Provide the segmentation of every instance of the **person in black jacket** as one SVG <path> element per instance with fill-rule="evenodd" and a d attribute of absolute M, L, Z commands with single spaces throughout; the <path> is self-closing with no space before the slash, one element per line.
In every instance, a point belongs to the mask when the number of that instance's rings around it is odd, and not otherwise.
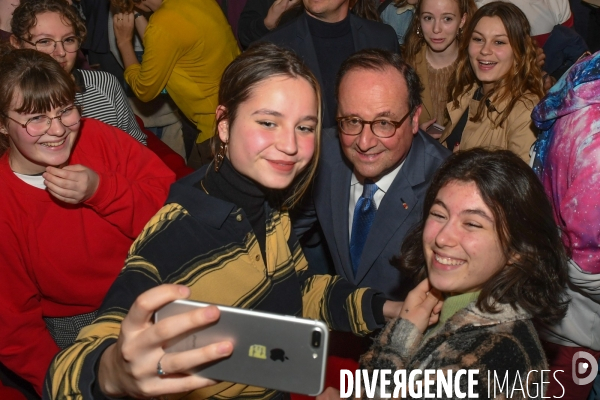
<path fill-rule="evenodd" d="M 300 0 L 248 0 L 240 16 L 237 29 L 237 35 L 240 43 L 243 49 L 247 48 L 251 43 L 261 38 L 279 26 L 284 25 L 288 22 L 296 18 L 302 13 L 304 6 Z M 349 3 L 352 13 L 362 18 L 379 22 L 381 21 L 376 5 L 379 0 L 350 0 Z"/>
<path fill-rule="evenodd" d="M 265 36 L 263 40 L 293 50 L 311 70 L 316 77 L 323 91 L 323 128 L 329 128 L 335 126 L 336 105 L 335 94 L 335 87 L 336 75 L 343 61 L 358 51 L 370 48 L 376 48 L 400 53 L 395 31 L 388 25 L 362 18 L 350 13 L 350 0 L 330 0 L 326 2 L 311 0 L 303 0 L 305 11 L 296 19 L 288 24 Z"/>

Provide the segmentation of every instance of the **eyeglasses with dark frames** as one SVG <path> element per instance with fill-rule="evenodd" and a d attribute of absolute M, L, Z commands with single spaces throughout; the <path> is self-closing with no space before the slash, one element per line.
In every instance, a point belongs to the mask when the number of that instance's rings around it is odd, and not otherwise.
<path fill-rule="evenodd" d="M 24 123 L 22 123 L 12 118 L 5 114 L 2 115 L 24 128 L 29 135 L 33 137 L 38 137 L 44 135 L 49 129 L 54 119 L 58 119 L 65 127 L 70 127 L 75 125 L 81 121 L 81 113 L 77 105 L 72 105 L 65 108 L 55 117 L 50 117 L 46 115 L 41 115 L 35 116 L 29 119 Z"/>
<path fill-rule="evenodd" d="M 411 112 L 410 110 L 407 114 L 398 121 L 394 121 L 385 119 L 378 119 L 371 121 L 367 121 L 355 116 L 341 117 L 336 118 L 339 128 L 343 134 L 351 136 L 356 136 L 362 133 L 365 125 L 370 125 L 374 135 L 381 138 L 388 138 L 394 135 L 397 130 L 405 121 L 410 116 Z"/>
<path fill-rule="evenodd" d="M 20 39 L 34 47 L 39 51 L 44 53 L 49 54 L 53 53 L 56 48 L 57 43 L 61 43 L 65 51 L 69 53 L 73 53 L 78 51 L 81 45 L 81 39 L 76 36 L 71 36 L 59 41 L 49 38 L 44 38 L 34 42 L 29 41 L 23 38 Z"/>

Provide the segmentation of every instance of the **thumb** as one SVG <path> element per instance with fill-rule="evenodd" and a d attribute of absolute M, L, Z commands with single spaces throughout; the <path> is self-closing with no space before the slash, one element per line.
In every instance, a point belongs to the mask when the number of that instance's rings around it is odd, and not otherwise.
<path fill-rule="evenodd" d="M 422 304 L 422 307 L 431 312 L 434 308 L 441 300 L 441 294 L 438 290 L 433 289 L 428 292 L 426 297 Z"/>

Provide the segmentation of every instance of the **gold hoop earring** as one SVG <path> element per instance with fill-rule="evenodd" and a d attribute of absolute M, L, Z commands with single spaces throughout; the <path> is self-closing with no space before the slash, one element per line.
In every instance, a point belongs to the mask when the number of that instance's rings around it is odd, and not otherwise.
<path fill-rule="evenodd" d="M 214 164 L 214 168 L 215 172 L 218 172 L 221 166 L 226 154 L 228 146 L 228 142 L 221 142 L 219 149 L 216 155 L 215 154 Z"/>
<path fill-rule="evenodd" d="M 417 25 L 416 33 L 417 37 L 421 38 L 423 37 L 423 33 L 422 35 L 420 24 L 418 27 Z"/>

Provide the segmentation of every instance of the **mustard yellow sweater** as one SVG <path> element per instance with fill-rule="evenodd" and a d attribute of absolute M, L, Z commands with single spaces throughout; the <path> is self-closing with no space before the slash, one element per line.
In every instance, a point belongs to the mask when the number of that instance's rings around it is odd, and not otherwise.
<path fill-rule="evenodd" d="M 142 63 L 132 65 L 125 70 L 125 79 L 140 100 L 149 102 L 165 88 L 185 116 L 196 124 L 197 128 L 201 131 L 198 142 L 204 141 L 212 136 L 215 112 L 217 106 L 219 82 L 224 69 L 239 53 L 239 49 L 228 22 L 215 0 L 164 0 L 161 6 L 151 17 L 143 39 L 145 49 Z"/>

